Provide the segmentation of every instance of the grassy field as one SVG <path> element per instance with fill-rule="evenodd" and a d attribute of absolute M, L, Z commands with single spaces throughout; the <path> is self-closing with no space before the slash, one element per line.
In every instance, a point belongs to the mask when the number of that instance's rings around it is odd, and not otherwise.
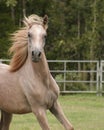
<path fill-rule="evenodd" d="M 63 108 L 64 112 L 67 117 L 71 122 L 76 130 L 104 130 L 104 97 L 98 97 L 94 95 L 68 95 L 66 96 L 61 96 L 60 95 L 59 100 Z M 41 129 L 34 115 L 32 114 L 28 114 L 24 115 L 15 115 L 12 122 L 10 130 L 41 130 Z M 47 112 L 47 116 L 49 121 L 49 124 L 51 128 L 51 130 L 64 130 L 60 123 L 59 123 L 53 115 L 49 112 Z"/>

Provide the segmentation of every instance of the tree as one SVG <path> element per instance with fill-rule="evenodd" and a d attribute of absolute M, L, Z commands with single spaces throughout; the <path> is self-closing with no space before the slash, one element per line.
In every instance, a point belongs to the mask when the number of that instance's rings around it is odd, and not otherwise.
<path fill-rule="evenodd" d="M 49 17 L 49 24 L 47 41 L 46 48 L 47 55 L 48 59 L 79 59 L 77 60 L 89 59 L 91 60 L 104 58 L 103 48 L 104 46 L 104 23 L 103 25 L 104 19 L 104 7 L 103 9 L 104 0 L 74 0 L 37 0 L 39 1 L 33 0 L 0 0 L 1 12 L 0 18 L 3 22 L 0 22 L 3 24 L 4 21 L 5 24 L 5 19 L 2 18 L 6 15 L 7 19 L 12 23 L 6 23 L 7 24 L 8 33 L 11 32 L 17 28 L 18 26 L 22 26 L 22 20 L 24 15 L 29 15 L 33 13 L 36 13 L 37 15 L 44 16 L 46 13 Z M 6 32 L 3 31 L 4 35 L 1 34 L 3 39 Z M 5 26 L 1 25 L 0 26 L 1 30 L 3 27 Z M 8 28 L 11 27 L 10 30 Z M 11 13 L 11 18 L 10 16 Z"/>

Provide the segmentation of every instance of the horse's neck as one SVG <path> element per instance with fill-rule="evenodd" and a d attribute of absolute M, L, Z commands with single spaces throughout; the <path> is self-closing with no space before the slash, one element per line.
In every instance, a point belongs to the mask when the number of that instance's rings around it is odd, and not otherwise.
<path fill-rule="evenodd" d="M 36 63 L 32 62 L 31 58 L 28 56 L 26 63 L 26 67 L 28 68 L 27 71 L 28 71 L 32 74 L 35 74 L 36 77 L 36 75 L 41 77 L 44 78 L 42 77 L 47 78 L 45 77 L 49 76 L 49 68 L 47 62 L 46 57 L 44 53 L 44 51 L 41 56 L 42 56 L 40 61 Z"/>
<path fill-rule="evenodd" d="M 49 73 L 49 69 L 46 58 L 44 52 L 43 53 L 41 59 L 38 63 L 36 63 L 32 62 L 33 67 L 35 71 L 36 73 L 36 71 L 43 74 L 44 72 L 44 74 L 48 74 Z"/>

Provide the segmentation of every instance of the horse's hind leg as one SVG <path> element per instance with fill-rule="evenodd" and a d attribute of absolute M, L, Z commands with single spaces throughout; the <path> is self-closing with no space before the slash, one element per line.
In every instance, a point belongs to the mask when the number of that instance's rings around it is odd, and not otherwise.
<path fill-rule="evenodd" d="M 2 130 L 3 124 L 3 111 L 1 111 L 1 115 L 0 126 L 0 130 Z"/>
<path fill-rule="evenodd" d="M 9 130 L 10 123 L 12 118 L 12 114 L 10 114 L 4 111 L 1 111 L 1 119 L 0 126 L 0 130 Z"/>

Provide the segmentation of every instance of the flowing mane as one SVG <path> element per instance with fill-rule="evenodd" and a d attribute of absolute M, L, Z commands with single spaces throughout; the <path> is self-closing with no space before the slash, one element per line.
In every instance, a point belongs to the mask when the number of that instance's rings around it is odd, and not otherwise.
<path fill-rule="evenodd" d="M 26 26 L 17 31 L 13 33 L 11 40 L 12 40 L 12 45 L 10 49 L 9 50 L 11 54 L 12 52 L 13 56 L 10 63 L 10 71 L 13 72 L 14 72 L 21 68 L 24 64 L 27 58 L 28 54 L 28 35 L 27 37 L 28 33 L 28 28 L 32 26 L 34 24 L 39 24 L 43 25 L 43 18 L 33 14 L 34 15 L 30 15 L 27 19 L 27 17 L 25 17 L 24 21 L 23 21 L 25 25 Z"/>
<path fill-rule="evenodd" d="M 10 39 L 14 42 L 11 44 L 13 44 L 9 50 L 11 54 L 12 52 L 13 54 L 13 56 L 10 63 L 10 71 L 13 72 L 19 69 L 25 62 L 27 58 L 28 52 L 28 45 L 27 41 L 28 43 L 27 38 L 27 29 L 25 28 L 23 28 L 19 30 L 14 33 L 13 34 L 12 38 Z"/>

